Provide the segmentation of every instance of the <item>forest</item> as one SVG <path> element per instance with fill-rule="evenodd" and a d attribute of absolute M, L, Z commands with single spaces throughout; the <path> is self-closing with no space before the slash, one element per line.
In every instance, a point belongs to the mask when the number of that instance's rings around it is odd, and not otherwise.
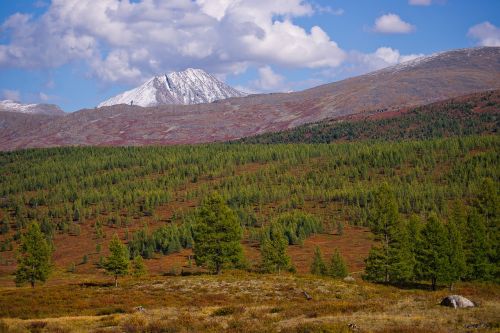
<path fill-rule="evenodd" d="M 345 224 L 370 228 L 384 249 L 406 242 L 401 237 L 415 238 L 416 234 L 399 236 L 394 230 L 423 229 L 427 220 L 438 219 L 441 225 L 455 224 L 461 235 L 465 260 L 474 265 L 471 258 L 481 251 L 486 269 L 464 270 L 459 278 L 478 279 L 498 279 L 497 262 L 499 153 L 500 143 L 497 136 L 471 136 L 467 137 L 401 142 L 361 142 L 330 145 L 326 144 L 267 145 L 223 144 L 194 146 L 105 148 L 101 147 L 37 149 L 2 153 L 0 157 L 0 194 L 1 198 L 0 249 L 5 254 L 13 253 L 25 228 L 33 221 L 37 222 L 48 240 L 62 234 L 79 238 L 83 227 L 90 227 L 96 248 L 100 249 L 106 230 L 121 230 L 131 258 L 139 255 L 146 259 L 161 255 L 168 255 L 193 246 L 193 232 L 199 204 L 213 192 L 218 192 L 239 220 L 245 239 L 262 242 L 272 223 L 279 223 L 289 245 L 300 244 L 313 233 L 331 232 Z M 375 246 L 367 260 L 367 278 L 376 281 L 397 282 L 427 275 L 406 271 L 390 279 L 377 269 L 373 270 L 373 263 L 383 259 Z M 174 210 L 170 217 L 162 216 L 161 207 L 175 201 L 191 202 L 195 204 Z M 475 225 L 472 231 L 481 233 L 484 244 L 481 249 L 467 248 L 464 244 L 476 244 L 469 229 L 471 224 Z M 378 206 L 384 199 L 394 210 L 380 218 L 382 208 Z M 380 198 L 381 187 L 386 189 L 385 199 Z M 258 262 L 250 262 L 250 266 L 257 270 Z M 3 259 L 4 265 L 13 265 L 12 261 Z M 95 263 L 98 268 L 103 260 L 102 256 Z M 382 219 L 388 224 L 384 227 L 380 226 Z M 404 265 L 411 265 L 412 257 Z"/>
<path fill-rule="evenodd" d="M 355 119 L 327 120 L 316 123 L 303 125 L 286 131 L 264 134 L 239 140 L 245 143 L 259 143 L 263 144 L 282 143 L 324 143 L 348 141 L 356 141 L 361 139 L 382 140 L 390 140 L 429 139 L 433 138 L 487 134 L 496 134 L 499 127 L 498 109 L 500 105 L 500 90 L 475 94 L 459 98 L 413 108 L 392 112 L 384 109 L 366 113 L 364 117 L 359 116 Z"/>

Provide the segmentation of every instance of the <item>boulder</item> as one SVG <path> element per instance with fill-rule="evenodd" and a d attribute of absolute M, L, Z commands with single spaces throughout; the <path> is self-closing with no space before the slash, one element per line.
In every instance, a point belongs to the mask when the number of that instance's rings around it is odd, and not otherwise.
<path fill-rule="evenodd" d="M 441 301 L 440 305 L 456 308 L 460 308 L 475 307 L 474 303 L 468 299 L 462 296 L 458 295 L 451 295 L 446 297 Z"/>
<path fill-rule="evenodd" d="M 351 282 L 349 283 L 355 282 L 355 280 L 352 276 L 348 276 L 343 279 L 345 282 Z"/>

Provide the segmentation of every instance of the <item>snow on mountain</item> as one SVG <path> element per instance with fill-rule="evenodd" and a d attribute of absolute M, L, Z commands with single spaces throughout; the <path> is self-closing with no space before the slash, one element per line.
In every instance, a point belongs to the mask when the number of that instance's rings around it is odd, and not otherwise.
<path fill-rule="evenodd" d="M 0 111 L 16 112 L 30 114 L 35 114 L 58 115 L 63 115 L 64 111 L 60 109 L 57 105 L 51 104 L 24 104 L 11 100 L 2 100 L 0 103 Z"/>
<path fill-rule="evenodd" d="M 187 70 L 154 77 L 135 89 L 130 90 L 111 98 L 99 104 L 98 107 L 109 106 L 119 104 L 131 104 L 146 107 L 167 104 L 192 104 L 209 103 L 218 100 L 234 97 L 241 97 L 247 95 L 218 80 L 213 76 L 200 69 L 193 69 L 189 68 Z"/>

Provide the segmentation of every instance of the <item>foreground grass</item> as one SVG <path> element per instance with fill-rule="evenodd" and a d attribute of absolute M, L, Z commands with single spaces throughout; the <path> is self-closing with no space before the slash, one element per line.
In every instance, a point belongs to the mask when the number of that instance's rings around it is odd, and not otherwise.
<path fill-rule="evenodd" d="M 450 309 L 438 305 L 441 298 L 449 294 L 448 290 L 431 291 L 419 289 L 403 289 L 366 283 L 358 280 L 352 283 L 303 275 L 261 275 L 237 272 L 229 272 L 219 276 L 165 277 L 158 276 L 140 280 L 125 279 L 117 289 L 106 280 L 91 279 L 37 287 L 33 290 L 29 288 L 0 288 L 0 332 L 231 332 L 347 332 L 353 330 L 364 332 L 462 332 L 470 331 L 497 332 L 500 327 L 500 286 L 493 284 L 460 284 L 454 292 L 466 296 L 478 303 L 479 307 L 472 309 Z M 313 299 L 309 301 L 302 295 L 305 290 Z M 145 312 L 136 311 L 137 306 L 145 307 Z"/>

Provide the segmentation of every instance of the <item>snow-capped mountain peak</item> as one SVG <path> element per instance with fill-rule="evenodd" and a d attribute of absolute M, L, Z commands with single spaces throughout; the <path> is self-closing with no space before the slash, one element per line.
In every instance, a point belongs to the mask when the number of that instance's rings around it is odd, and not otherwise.
<path fill-rule="evenodd" d="M 64 111 L 60 109 L 57 105 L 51 104 L 24 104 L 11 100 L 0 100 L 0 111 L 16 112 L 30 114 L 35 114 L 58 115 L 63 115 Z"/>
<path fill-rule="evenodd" d="M 222 82 L 213 76 L 200 69 L 189 68 L 181 72 L 175 72 L 165 75 L 155 76 L 140 86 L 111 98 L 99 104 L 99 107 L 121 104 L 131 104 L 145 107 L 169 104 L 192 104 L 209 103 L 218 100 L 234 97 L 241 97 L 247 95 Z"/>

